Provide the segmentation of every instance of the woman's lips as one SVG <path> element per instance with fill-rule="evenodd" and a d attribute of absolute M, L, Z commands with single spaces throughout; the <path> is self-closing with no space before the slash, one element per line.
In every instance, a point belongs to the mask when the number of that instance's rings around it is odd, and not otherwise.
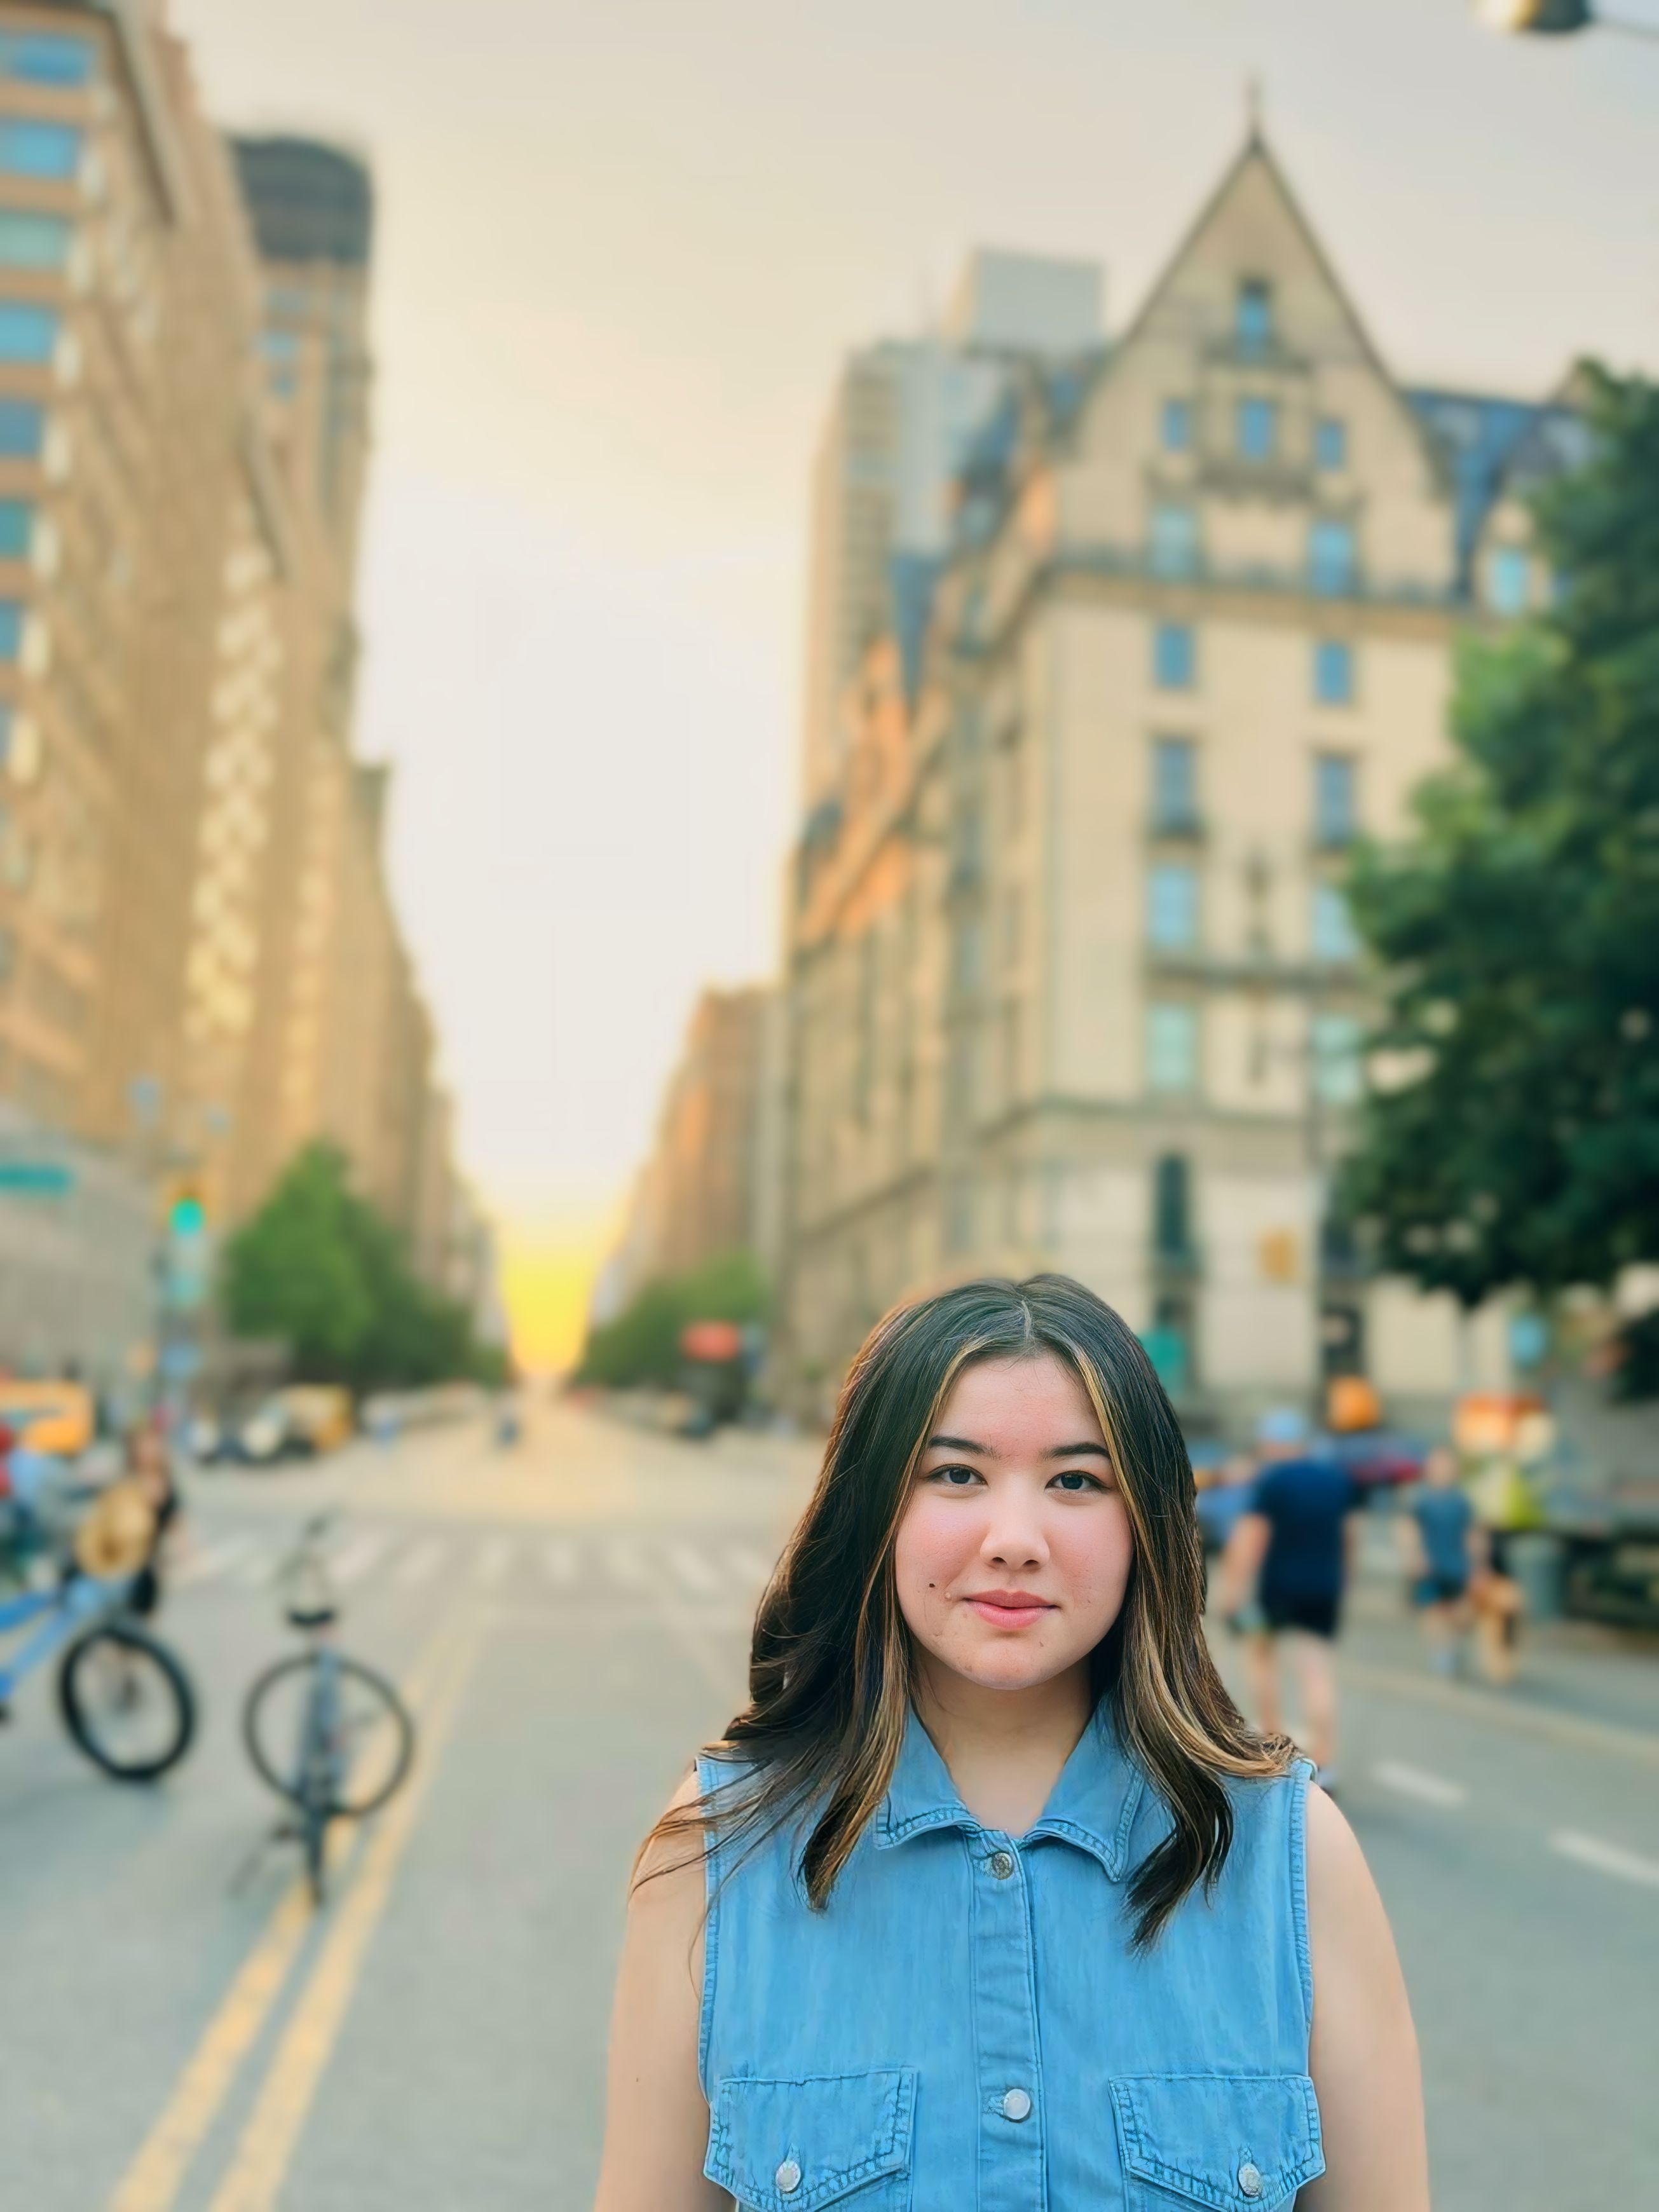
<path fill-rule="evenodd" d="M 969 1595 L 963 1601 L 987 1624 L 1000 1629 L 1018 1631 L 1029 1628 L 1055 1607 L 1053 1602 L 1026 1592 L 994 1590 Z"/>

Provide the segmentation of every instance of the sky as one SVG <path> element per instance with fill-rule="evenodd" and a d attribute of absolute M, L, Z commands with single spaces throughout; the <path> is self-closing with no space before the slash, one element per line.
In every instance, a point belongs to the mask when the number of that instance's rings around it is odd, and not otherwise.
<path fill-rule="evenodd" d="M 1659 369 L 1659 52 L 1610 35 L 1507 41 L 1478 29 L 1465 0 L 172 0 L 210 110 L 231 125 L 307 129 L 366 152 L 377 174 L 375 453 L 360 597 L 366 643 L 359 747 L 396 765 L 389 836 L 393 885 L 459 1102 L 461 1158 L 501 1230 L 517 1341 L 532 1360 L 565 1358 L 698 988 L 775 970 L 783 860 L 795 814 L 809 471 L 839 362 L 851 346 L 923 326 L 976 243 L 1091 256 L 1106 267 L 1108 331 L 1121 326 L 1240 142 L 1249 82 L 1259 83 L 1268 133 L 1388 362 L 1402 377 L 1541 394 L 1578 354 Z"/>

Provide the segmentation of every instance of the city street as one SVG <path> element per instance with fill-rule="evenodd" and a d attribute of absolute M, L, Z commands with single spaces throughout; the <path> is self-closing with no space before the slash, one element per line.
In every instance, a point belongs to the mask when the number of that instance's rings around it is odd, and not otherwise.
<path fill-rule="evenodd" d="M 608 1997 L 630 1852 L 699 1741 L 739 1702 L 746 1615 L 812 1470 L 808 1445 L 744 1436 L 684 1445 L 575 1411 L 538 1404 L 521 1447 L 497 1452 L 478 1428 L 428 1432 L 386 1449 L 361 1444 L 316 1470 L 202 1474 L 192 1484 L 191 1537 L 162 1624 L 198 1680 L 203 1733 L 188 1762 L 154 1790 L 123 1789 L 99 1778 L 63 1736 L 47 1680 L 30 1681 L 0 1742 L 0 1943 L 7 1997 L 0 2037 L 0 2124 L 8 2205 L 54 2212 L 581 2212 L 597 2169 Z M 1380 1573 L 1355 1599 L 1343 1798 L 1381 1881 L 1404 1953 L 1425 2050 L 1437 2212 L 1601 2212 L 1648 2199 L 1659 2155 L 1650 2057 L 1659 2038 L 1659 1653 L 1574 1629 L 1553 1634 L 1510 1698 L 1431 1679 Z M 314 1918 L 296 1894 L 294 1846 L 258 1850 L 276 1812 L 242 1754 L 237 1715 L 247 1682 L 288 1641 L 271 1577 L 306 1516 L 331 1507 L 344 1646 L 399 1680 L 421 1718 L 414 1779 L 340 1862 L 330 1905 Z"/>

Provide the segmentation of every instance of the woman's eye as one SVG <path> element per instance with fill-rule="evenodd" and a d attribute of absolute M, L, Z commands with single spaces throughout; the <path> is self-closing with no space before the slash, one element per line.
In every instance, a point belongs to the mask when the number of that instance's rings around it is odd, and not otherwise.
<path fill-rule="evenodd" d="M 1069 1492 L 1104 1492 L 1108 1486 L 1092 1474 L 1079 1470 L 1071 1470 L 1060 1473 L 1054 1477 L 1051 1486 Z"/>
<path fill-rule="evenodd" d="M 945 1486 L 964 1488 L 971 1486 L 981 1480 L 976 1469 L 963 1466 L 946 1466 L 931 1470 L 928 1480 Z"/>

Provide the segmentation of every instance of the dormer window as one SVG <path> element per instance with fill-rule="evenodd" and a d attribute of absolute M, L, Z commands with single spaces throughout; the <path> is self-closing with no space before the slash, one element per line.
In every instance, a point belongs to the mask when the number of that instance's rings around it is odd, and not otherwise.
<path fill-rule="evenodd" d="M 1272 400 L 1254 396 L 1238 401 L 1236 424 L 1237 447 L 1239 457 L 1247 462 L 1267 463 L 1274 458 L 1278 440 L 1278 409 Z"/>
<path fill-rule="evenodd" d="M 1237 294 L 1235 333 L 1240 349 L 1248 355 L 1261 355 L 1271 348 L 1274 336 L 1272 288 L 1265 280 L 1252 278 L 1242 281 Z"/>

